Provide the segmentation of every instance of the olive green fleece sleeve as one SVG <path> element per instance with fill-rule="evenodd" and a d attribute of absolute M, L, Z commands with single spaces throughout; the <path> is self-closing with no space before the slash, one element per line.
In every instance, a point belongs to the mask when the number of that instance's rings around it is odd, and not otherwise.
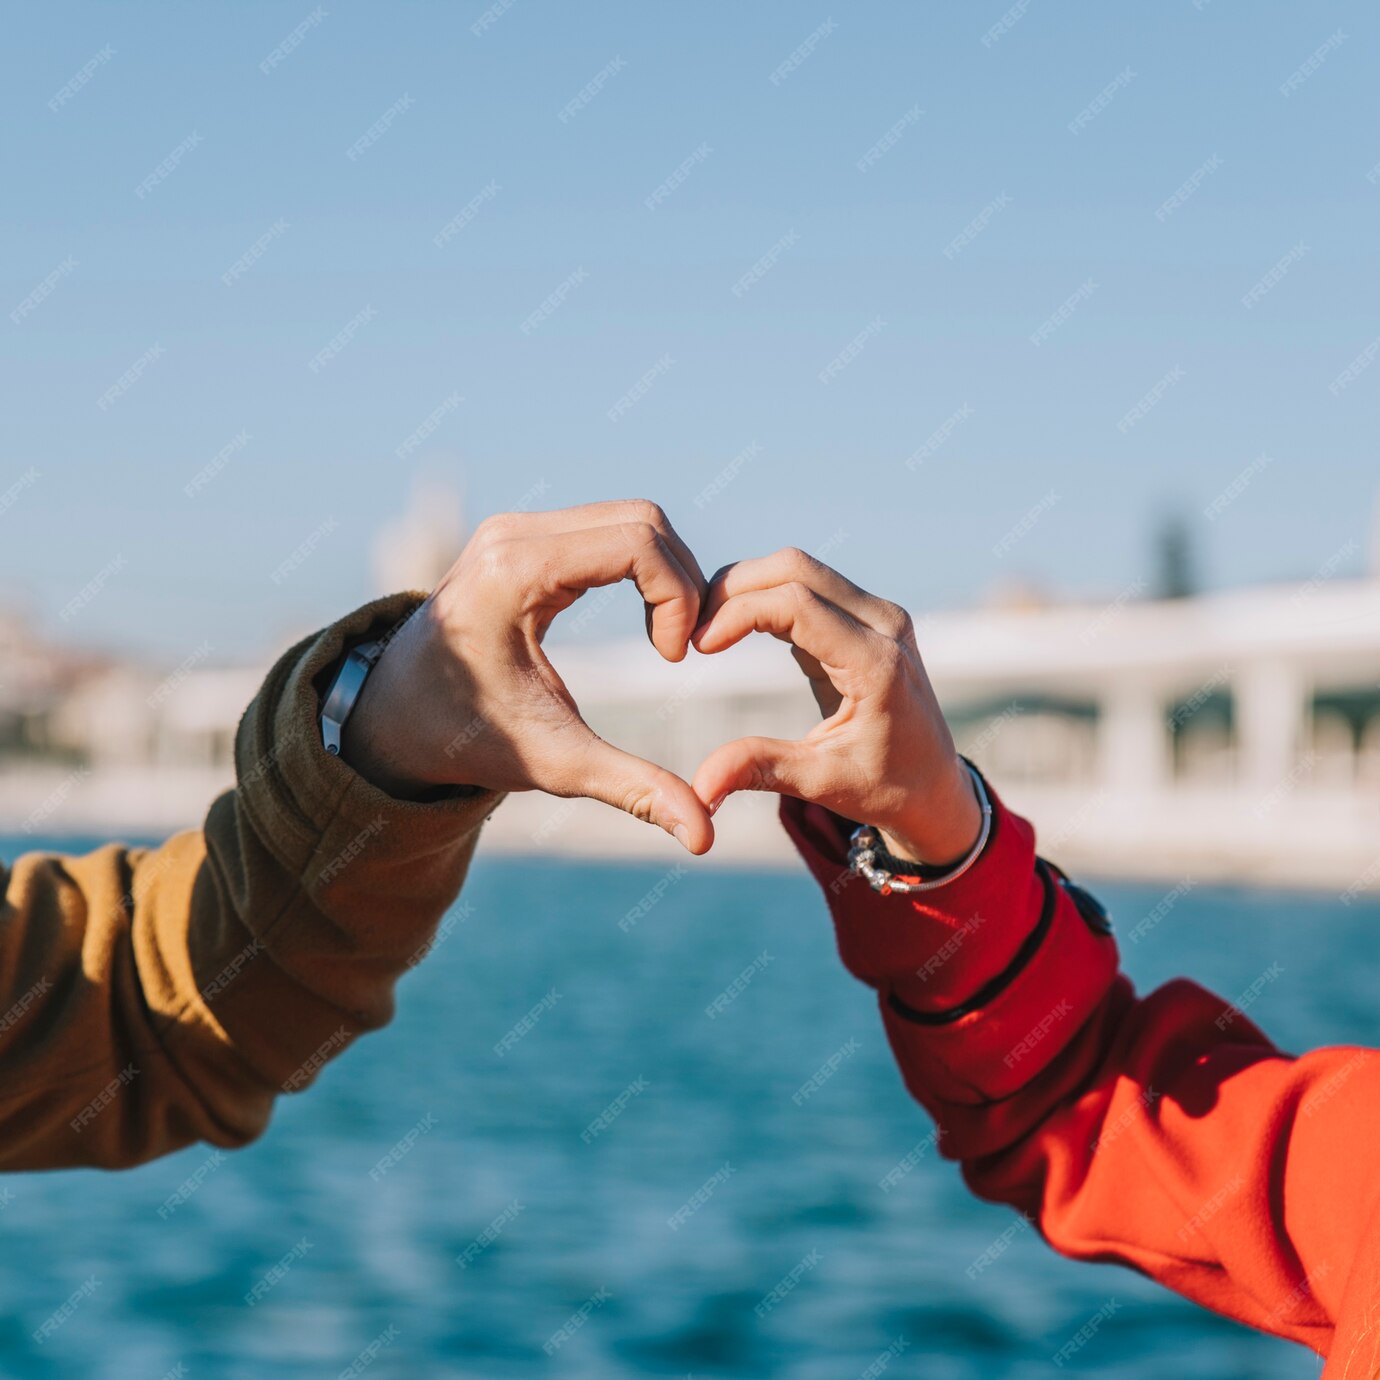
<path fill-rule="evenodd" d="M 478 791 L 427 804 L 395 801 L 323 750 L 318 727 L 321 682 L 349 642 L 382 635 L 408 617 L 422 596 L 401 595 L 374 602 L 291 649 L 277 662 L 239 725 L 236 743 L 237 786 L 213 802 L 202 831 L 179 834 L 155 850 L 109 845 L 81 857 L 33 853 L 0 872 L 0 1170 L 134 1165 L 200 1140 L 226 1147 L 242 1145 L 265 1130 L 276 1095 L 308 1086 L 325 1062 L 392 1017 L 394 983 L 421 956 L 462 884 L 483 822 L 501 797 Z"/>

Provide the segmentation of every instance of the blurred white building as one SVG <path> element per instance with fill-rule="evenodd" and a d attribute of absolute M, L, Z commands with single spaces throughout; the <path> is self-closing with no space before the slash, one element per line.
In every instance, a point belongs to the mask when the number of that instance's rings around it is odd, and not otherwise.
<path fill-rule="evenodd" d="M 466 533 L 462 503 L 456 491 L 437 479 L 418 478 L 414 482 L 408 512 L 384 525 L 373 543 L 371 564 L 375 592 L 380 595 L 400 590 L 430 590 L 438 583 L 461 551 Z"/>
<path fill-rule="evenodd" d="M 1380 580 L 1366 579 L 1240 590 L 1181 600 L 972 610 L 920 618 L 921 649 L 960 746 L 982 766 L 1008 801 L 1036 821 L 1045 851 L 1071 869 L 1150 878 L 1289 883 L 1380 891 Z M 749 641 L 718 657 L 667 666 L 642 641 L 567 650 L 555 658 L 592 725 L 612 741 L 688 775 L 716 743 L 751 734 L 797 736 L 818 719 L 812 700 L 786 648 L 766 638 Z M 505 806 L 491 824 L 495 840 L 521 849 L 537 843 L 578 853 L 596 850 L 611 836 L 660 853 L 652 831 L 550 801 L 524 800 Z M 721 843 L 727 857 L 785 856 L 770 800 L 729 803 L 719 815 Z"/>

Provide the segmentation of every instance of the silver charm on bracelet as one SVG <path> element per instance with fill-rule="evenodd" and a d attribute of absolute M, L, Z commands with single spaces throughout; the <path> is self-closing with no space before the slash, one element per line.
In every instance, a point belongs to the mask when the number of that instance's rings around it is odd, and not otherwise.
<path fill-rule="evenodd" d="M 978 861 L 991 835 L 993 809 L 982 778 L 975 768 L 965 760 L 982 812 L 982 821 L 978 838 L 967 856 L 942 876 L 930 879 L 902 880 L 892 871 L 877 865 L 878 854 L 895 863 L 882 845 L 879 831 L 872 825 L 861 825 L 851 834 L 848 858 L 851 871 L 865 878 L 871 887 L 881 895 L 930 891 L 950 884 L 967 872 Z"/>

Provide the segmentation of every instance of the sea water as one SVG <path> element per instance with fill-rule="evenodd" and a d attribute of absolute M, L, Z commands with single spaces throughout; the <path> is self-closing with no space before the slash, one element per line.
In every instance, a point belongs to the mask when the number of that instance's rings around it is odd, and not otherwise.
<path fill-rule="evenodd" d="M 900 1086 L 870 992 L 841 969 L 821 894 L 804 872 L 724 871 L 680 862 L 669 849 L 663 865 L 605 865 L 481 857 L 432 954 L 400 983 L 394 1024 L 346 1051 L 304 1095 L 281 1098 L 270 1130 L 254 1147 L 221 1156 L 201 1145 L 132 1172 L 27 1174 L 0 1179 L 5 1305 L 0 1322 L 0 1376 L 92 1380 L 508 1377 L 788 1377 L 799 1380 L 918 1376 L 969 1380 L 1076 1373 L 1146 1379 L 1316 1376 L 1318 1359 L 1295 1345 L 1258 1336 L 1193 1307 L 1125 1269 L 1059 1260 L 1011 1210 L 976 1202 L 934 1146 L 927 1117 Z M 1097 884 L 1120 927 L 1125 965 L 1142 990 L 1175 975 L 1191 976 L 1231 999 L 1252 990 L 1250 1016 L 1288 1049 L 1377 1039 L 1372 977 L 1380 968 L 1380 904 L 1329 897 L 1193 887 Z M 0 841 L 7 860 L 35 843 Z M 35 1339 L 58 1309 L 65 1320 Z"/>

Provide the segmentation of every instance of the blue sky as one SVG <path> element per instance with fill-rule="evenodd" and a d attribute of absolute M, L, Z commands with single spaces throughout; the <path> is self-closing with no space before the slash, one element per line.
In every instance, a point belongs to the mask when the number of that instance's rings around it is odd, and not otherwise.
<path fill-rule="evenodd" d="M 1188 514 L 1209 585 L 1363 568 L 1380 484 L 1375 444 L 1380 367 L 1336 380 L 1380 333 L 1380 122 L 1373 66 L 1380 16 L 1354 5 L 1175 0 L 1143 7 L 1058 3 L 796 5 L 460 3 L 326 4 L 24 6 L 9 18 L 5 84 L 4 413 L 0 500 L 0 592 L 26 603 L 55 635 L 180 654 L 208 638 L 227 655 L 259 650 L 368 596 L 368 544 L 421 472 L 454 477 L 474 518 L 543 488 L 543 507 L 630 494 L 661 500 L 708 567 L 788 543 L 819 545 L 852 577 L 918 609 L 976 601 L 999 580 L 1030 579 L 1072 594 L 1116 593 L 1150 572 L 1151 532 L 1166 510 Z M 278 584 L 270 573 L 329 522 L 311 557 Z M 122 557 L 78 620 L 58 611 Z M 185 487 L 243 432 L 250 436 L 191 497 Z M 695 500 L 749 446 L 733 478 L 707 503 Z M 650 372 L 650 387 L 613 421 L 608 412 Z M 436 430 L 400 458 L 397 451 L 440 408 Z M 326 363 L 311 363 L 354 320 L 354 336 Z M 438 246 L 436 236 L 469 205 L 469 221 Z M 747 289 L 733 289 L 764 255 L 770 264 Z M 522 327 L 565 284 L 559 307 Z M 224 281 L 257 242 L 256 262 Z"/>

